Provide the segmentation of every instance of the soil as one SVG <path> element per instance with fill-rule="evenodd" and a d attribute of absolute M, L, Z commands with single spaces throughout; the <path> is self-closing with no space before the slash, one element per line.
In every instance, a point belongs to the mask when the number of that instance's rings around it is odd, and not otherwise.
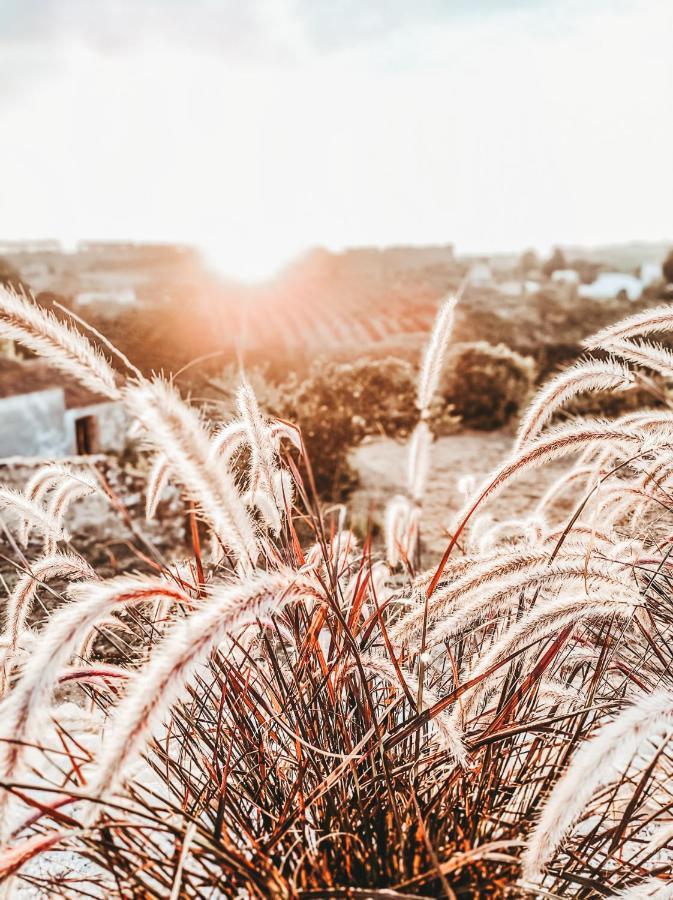
<path fill-rule="evenodd" d="M 464 504 L 465 497 L 459 488 L 459 482 L 467 476 L 474 476 L 474 487 L 505 458 L 512 446 L 514 432 L 503 430 L 490 432 L 465 430 L 457 434 L 437 439 L 432 448 L 432 463 L 421 522 L 424 562 L 429 563 L 439 558 L 446 547 L 448 538 L 446 529 L 455 514 Z M 375 528 L 381 526 L 386 503 L 395 494 L 402 493 L 406 478 L 407 444 L 390 439 L 377 439 L 361 444 L 354 452 L 350 460 L 360 475 L 360 483 L 349 502 L 350 511 L 357 528 L 366 532 L 368 517 Z M 551 463 L 539 469 L 532 470 L 484 507 L 484 511 L 492 516 L 495 522 L 524 517 L 532 511 L 535 503 L 553 481 L 566 471 L 571 463 L 563 461 Z M 566 500 L 565 509 L 570 510 Z"/>

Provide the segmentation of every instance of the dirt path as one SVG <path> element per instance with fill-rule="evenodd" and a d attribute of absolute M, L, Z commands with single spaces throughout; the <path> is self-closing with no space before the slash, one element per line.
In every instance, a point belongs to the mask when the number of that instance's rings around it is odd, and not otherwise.
<path fill-rule="evenodd" d="M 438 439 L 432 447 L 432 463 L 422 521 L 423 544 L 429 559 L 441 554 L 447 545 L 446 528 L 453 516 L 463 506 L 464 498 L 457 483 L 466 476 L 473 476 L 477 483 L 501 461 L 512 447 L 513 434 L 507 431 L 488 432 L 465 431 L 459 434 Z M 386 501 L 405 487 L 407 446 L 390 439 L 376 439 L 357 448 L 352 457 L 352 463 L 360 474 L 360 485 L 351 498 L 350 507 L 356 522 L 363 526 L 369 514 L 375 522 L 381 524 Z M 556 462 L 523 476 L 484 508 L 496 522 L 520 517 L 531 511 L 536 501 L 552 482 L 569 467 L 567 462 Z"/>

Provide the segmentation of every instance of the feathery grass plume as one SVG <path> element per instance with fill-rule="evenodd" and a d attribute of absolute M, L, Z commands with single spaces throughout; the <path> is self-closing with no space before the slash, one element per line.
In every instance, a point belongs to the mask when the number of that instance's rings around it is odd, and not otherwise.
<path fill-rule="evenodd" d="M 155 516 L 161 495 L 169 480 L 170 468 L 167 458 L 163 453 L 158 453 L 155 457 L 147 480 L 145 510 L 145 516 L 148 521 L 152 520 Z"/>
<path fill-rule="evenodd" d="M 523 876 L 528 881 L 535 882 L 539 879 L 546 864 L 554 855 L 564 837 L 581 815 L 597 789 L 611 780 L 617 770 L 623 768 L 648 738 L 669 731 L 673 726 L 673 693 L 659 689 L 650 695 L 641 695 L 612 721 L 600 728 L 593 737 L 583 743 L 564 774 L 555 785 L 542 810 L 538 821 L 528 839 L 522 862 Z"/>
<path fill-rule="evenodd" d="M 26 521 L 44 537 L 55 541 L 67 540 L 67 533 L 61 528 L 61 523 L 38 503 L 29 499 L 22 493 L 10 488 L 0 487 L 0 509 L 4 509 L 19 517 L 21 523 Z"/>
<path fill-rule="evenodd" d="M 639 335 L 669 332 L 673 327 L 673 305 L 669 304 L 652 309 L 644 310 L 623 319 L 617 323 L 598 332 L 583 341 L 583 346 L 589 349 L 609 346 L 615 341 Z"/>
<path fill-rule="evenodd" d="M 551 566 L 513 573 L 493 584 L 490 589 L 484 589 L 463 598 L 460 608 L 454 608 L 452 612 L 427 632 L 426 646 L 433 646 L 464 632 L 475 624 L 485 619 L 490 621 L 505 607 L 510 606 L 517 596 L 527 590 L 568 588 L 577 583 L 586 587 L 590 585 L 597 589 L 602 587 L 618 591 L 622 588 L 624 564 L 608 564 L 594 559 L 586 560 L 586 551 L 573 553 L 568 552 Z M 416 633 L 420 625 L 416 624 Z"/>
<path fill-rule="evenodd" d="M 404 496 L 398 495 L 391 500 L 386 507 L 385 522 L 386 557 L 391 568 L 395 568 L 402 562 L 406 562 L 412 554 L 418 527 L 419 509 Z"/>
<path fill-rule="evenodd" d="M 418 503 L 422 500 L 425 490 L 430 464 L 430 454 L 433 436 L 426 422 L 422 420 L 416 426 L 409 441 L 407 471 L 407 485 L 410 496 Z"/>
<path fill-rule="evenodd" d="M 537 503 L 532 516 L 541 516 L 549 506 L 576 481 L 582 481 L 586 484 L 587 480 L 595 477 L 595 468 L 592 466 L 584 466 L 580 465 L 573 468 L 569 471 L 553 481 Z"/>
<path fill-rule="evenodd" d="M 52 493 L 47 506 L 47 513 L 51 516 L 61 525 L 71 504 L 78 500 L 91 495 L 99 490 L 98 484 L 81 473 L 62 482 Z M 45 543 L 49 553 L 54 553 L 54 539 L 48 537 Z"/>
<path fill-rule="evenodd" d="M 92 391 L 114 400 L 119 399 L 120 393 L 116 385 L 115 372 L 100 352 L 79 332 L 70 325 L 61 322 L 50 312 L 44 310 L 34 302 L 18 295 L 7 287 L 0 285 L 0 335 L 20 343 L 52 365 L 78 381 Z"/>
<path fill-rule="evenodd" d="M 261 414 L 254 392 L 249 384 L 243 380 L 237 392 L 237 403 L 241 419 L 245 427 L 247 440 L 250 450 L 250 457 L 248 473 L 249 494 L 260 510 L 265 521 L 274 534 L 278 534 L 281 527 L 280 510 L 284 508 L 276 493 L 278 467 L 276 463 L 276 442 L 270 427 Z"/>
<path fill-rule="evenodd" d="M 476 492 L 476 497 L 471 498 L 455 518 L 453 527 L 448 530 L 454 534 L 454 540 L 461 532 L 475 511 L 487 501 L 498 494 L 515 479 L 530 469 L 547 463 L 562 456 L 579 451 L 588 445 L 606 445 L 610 447 L 639 446 L 643 443 L 643 437 L 637 431 L 624 428 L 613 422 L 597 420 L 588 420 L 583 422 L 560 426 L 549 431 L 509 458 L 505 463 L 486 478 Z"/>
<path fill-rule="evenodd" d="M 570 687 L 564 684 L 556 678 L 544 678 L 539 682 L 538 695 L 543 701 L 547 701 L 552 705 L 571 703 L 575 703 L 580 695 L 578 689 Z"/>
<path fill-rule="evenodd" d="M 208 434 L 198 413 L 181 399 L 175 390 L 160 378 L 130 386 L 126 391 L 126 401 L 134 416 L 145 424 L 145 442 L 166 457 L 173 476 L 196 505 L 219 539 L 244 563 L 253 564 L 258 554 L 255 530 L 232 476 L 224 462 L 212 457 Z"/>
<path fill-rule="evenodd" d="M 515 536 L 528 545 L 538 544 L 543 541 L 546 531 L 546 521 L 540 516 L 531 516 L 524 518 L 514 518 L 488 524 L 484 522 L 479 524 L 485 526 L 479 530 L 478 538 L 474 533 L 473 526 L 471 537 L 471 544 L 476 544 L 480 555 L 484 555 L 505 538 L 512 542 Z"/>
<path fill-rule="evenodd" d="M 430 463 L 430 449 L 434 438 L 426 422 L 432 400 L 438 387 L 445 351 L 453 324 L 455 307 L 458 298 L 454 295 L 440 306 L 429 341 L 426 346 L 418 380 L 416 404 L 420 414 L 420 420 L 416 426 L 408 444 L 407 475 L 407 490 L 414 502 L 413 506 L 402 496 L 395 497 L 388 503 L 385 516 L 386 545 L 388 563 L 394 568 L 402 562 L 409 562 L 414 558 L 419 536 L 420 506 L 425 490 Z"/>
<path fill-rule="evenodd" d="M 621 523 L 628 524 L 630 532 L 636 531 L 647 509 L 654 507 L 658 512 L 666 502 L 666 495 L 658 498 L 653 494 L 639 487 L 632 487 L 627 484 L 620 484 L 600 493 L 596 498 L 593 514 L 593 521 L 600 524 L 601 528 L 608 530 L 617 528 Z"/>
<path fill-rule="evenodd" d="M 314 569 L 324 572 L 331 568 L 336 575 L 340 576 L 349 570 L 353 557 L 356 553 L 359 545 L 358 540 L 354 533 L 347 529 L 340 528 L 333 533 L 325 545 L 317 543 L 309 547 L 305 553 L 305 566 L 307 570 Z M 340 517 L 339 525 L 343 524 Z"/>
<path fill-rule="evenodd" d="M 437 314 L 434 325 L 424 356 L 419 377 L 416 405 L 420 413 L 426 415 L 438 386 L 446 347 L 453 325 L 455 308 L 457 301 L 457 296 L 452 296 L 441 305 Z"/>
<path fill-rule="evenodd" d="M 211 438 L 210 442 L 211 448 L 211 453 L 216 456 L 220 456 L 228 463 L 233 456 L 241 447 L 245 443 L 247 435 L 246 425 L 237 418 L 219 427 Z"/>
<path fill-rule="evenodd" d="M 514 450 L 519 450 L 536 438 L 546 424 L 561 407 L 580 393 L 607 390 L 622 390 L 631 386 L 634 382 L 634 377 L 626 367 L 612 360 L 590 360 L 583 360 L 564 370 L 550 380 L 539 390 L 522 419 L 518 432 Z"/>
<path fill-rule="evenodd" d="M 52 463 L 39 467 L 32 477 L 27 481 L 23 489 L 23 494 L 30 500 L 36 503 L 41 503 L 46 494 L 65 479 L 69 478 L 75 474 L 70 466 L 57 463 Z M 23 547 L 27 545 L 30 533 L 30 523 L 25 520 L 20 523 L 18 538 Z"/>
<path fill-rule="evenodd" d="M 169 582 L 155 578 L 121 577 L 105 582 L 86 582 L 70 586 L 67 593 L 72 600 L 54 613 L 41 633 L 35 652 L 26 660 L 21 678 L 0 704 L 0 780 L 12 780 L 20 766 L 27 744 L 39 734 L 41 725 L 48 716 L 49 701 L 61 670 L 95 625 L 115 608 L 121 608 L 166 596 L 177 603 L 191 603 L 189 596 Z M 0 793 L 0 835 L 3 819 L 2 812 L 7 799 L 7 792 Z"/>
<path fill-rule="evenodd" d="M 462 739 L 462 730 L 456 727 L 450 715 L 442 711 L 430 721 L 437 733 L 438 740 L 443 748 L 450 753 L 457 763 L 464 769 L 467 765 L 467 754 Z M 401 690 L 400 679 L 397 671 L 391 662 L 383 657 L 369 655 L 361 660 L 362 666 L 365 671 L 376 675 L 384 680 L 393 687 Z M 414 673 L 405 668 L 400 670 L 410 692 L 414 697 L 419 695 L 419 679 Z M 426 708 L 432 706 L 438 702 L 440 698 L 431 689 L 424 685 L 423 690 L 424 704 Z M 356 669 L 356 662 L 351 659 L 342 672 L 342 677 Z"/>
<path fill-rule="evenodd" d="M 657 372 L 667 379 L 673 379 L 673 352 L 662 345 L 644 341 L 630 341 L 623 338 L 610 343 L 606 348 L 610 353 L 639 366 L 645 367 Z"/>
<path fill-rule="evenodd" d="M 624 591 L 616 596 L 589 596 L 585 593 L 579 596 L 563 597 L 541 603 L 503 633 L 488 652 L 478 658 L 476 665 L 466 673 L 464 680 L 468 682 L 480 678 L 480 682 L 463 694 L 461 706 L 454 713 L 454 724 L 458 727 L 461 718 L 466 720 L 484 698 L 490 695 L 503 675 L 502 671 L 496 670 L 490 678 L 486 674 L 495 666 L 528 645 L 536 644 L 562 631 L 568 626 L 618 616 L 624 618 L 630 617 L 641 597 L 635 592 Z"/>
<path fill-rule="evenodd" d="M 482 592 L 491 585 L 502 583 L 509 578 L 532 571 L 537 572 L 547 565 L 550 555 L 548 551 L 538 547 L 523 546 L 507 551 L 498 551 L 495 559 L 489 557 L 485 559 L 468 561 L 459 560 L 457 569 L 446 570 L 447 584 L 437 589 L 429 601 L 426 620 L 431 623 L 448 614 L 472 595 Z M 419 585 L 421 596 L 419 603 L 389 628 L 389 636 L 395 646 L 404 646 L 419 634 L 426 616 L 424 599 L 428 584 Z"/>
<path fill-rule="evenodd" d="M 243 584 L 212 590 L 205 605 L 191 616 L 176 623 L 166 638 L 156 649 L 150 660 L 130 684 L 126 694 L 113 713 L 104 748 L 89 782 L 90 796 L 110 795 L 118 788 L 128 766 L 144 748 L 149 737 L 169 715 L 172 707 L 187 689 L 190 680 L 215 647 L 233 633 L 237 633 L 248 624 L 265 619 L 278 612 L 301 591 L 302 579 L 292 572 L 277 572 L 250 578 Z"/>
<path fill-rule="evenodd" d="M 298 451 L 303 452 L 303 447 L 301 433 L 299 426 L 281 419 L 275 419 L 270 423 L 271 431 L 275 439 L 280 443 L 281 439 L 286 438 Z"/>
<path fill-rule="evenodd" d="M 54 553 L 32 562 L 30 570 L 21 577 L 15 586 L 6 603 L 6 619 L 5 632 L 2 639 L 6 643 L 3 686 L 0 695 L 4 694 L 4 686 L 9 675 L 7 669 L 11 666 L 12 656 L 15 652 L 25 626 L 32 601 L 40 584 L 52 578 L 95 578 L 95 573 L 89 564 L 83 559 L 73 554 Z"/>

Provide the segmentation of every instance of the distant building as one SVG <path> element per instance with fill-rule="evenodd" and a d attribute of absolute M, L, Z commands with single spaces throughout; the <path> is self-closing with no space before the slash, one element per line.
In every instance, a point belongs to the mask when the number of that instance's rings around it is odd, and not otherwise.
<path fill-rule="evenodd" d="M 0 241 L 0 256 L 19 254 L 29 254 L 58 253 L 62 251 L 60 242 L 53 240 L 13 241 Z"/>
<path fill-rule="evenodd" d="M 592 284 L 579 286 L 579 293 L 581 297 L 592 299 L 611 299 L 621 297 L 627 298 L 632 301 L 639 299 L 642 293 L 644 285 L 641 279 L 627 273 L 615 272 L 602 272 Z"/>
<path fill-rule="evenodd" d="M 642 264 L 640 271 L 640 278 L 643 284 L 643 287 L 647 287 L 652 284 L 662 280 L 662 267 L 661 263 L 647 262 Z"/>
<path fill-rule="evenodd" d="M 94 394 L 72 383 L 65 384 L 63 379 L 39 361 L 21 362 L 5 359 L 0 361 L 0 458 L 18 456 L 44 458 L 56 458 L 75 454 L 120 453 L 125 449 L 129 422 L 124 406 L 117 402 L 102 401 Z"/>
<path fill-rule="evenodd" d="M 564 284 L 571 284 L 575 285 L 579 283 L 580 279 L 579 273 L 573 269 L 556 269 L 552 275 L 552 281 Z"/>
<path fill-rule="evenodd" d="M 524 292 L 524 283 L 520 280 L 513 280 L 513 279 L 498 283 L 497 288 L 500 293 L 514 297 L 521 296 Z"/>
<path fill-rule="evenodd" d="M 137 301 L 136 290 L 130 286 L 125 288 L 108 290 L 94 290 L 82 291 L 76 294 L 75 301 L 80 306 L 95 304 L 108 305 L 134 305 Z"/>
<path fill-rule="evenodd" d="M 491 268 L 487 262 L 478 262 L 473 264 L 468 273 L 468 280 L 469 284 L 477 286 L 482 285 L 491 285 L 493 282 L 493 274 Z"/>

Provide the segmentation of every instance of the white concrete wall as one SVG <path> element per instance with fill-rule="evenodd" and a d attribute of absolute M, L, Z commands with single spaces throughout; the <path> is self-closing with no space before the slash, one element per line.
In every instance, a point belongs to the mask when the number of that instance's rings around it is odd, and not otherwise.
<path fill-rule="evenodd" d="M 70 432 L 65 420 L 65 409 L 64 392 L 61 387 L 42 391 L 14 396 L 0 399 L 0 459 L 18 455 L 30 457 L 56 457 L 68 454 L 72 446 Z"/>
<path fill-rule="evenodd" d="M 70 443 L 68 453 L 77 453 L 76 441 L 75 422 L 79 417 L 92 416 L 96 419 L 96 452 L 105 453 L 121 453 L 126 449 L 128 438 L 129 421 L 128 416 L 122 404 L 113 402 L 105 402 L 83 407 L 72 408 L 65 411 L 65 428 L 69 436 Z"/>

